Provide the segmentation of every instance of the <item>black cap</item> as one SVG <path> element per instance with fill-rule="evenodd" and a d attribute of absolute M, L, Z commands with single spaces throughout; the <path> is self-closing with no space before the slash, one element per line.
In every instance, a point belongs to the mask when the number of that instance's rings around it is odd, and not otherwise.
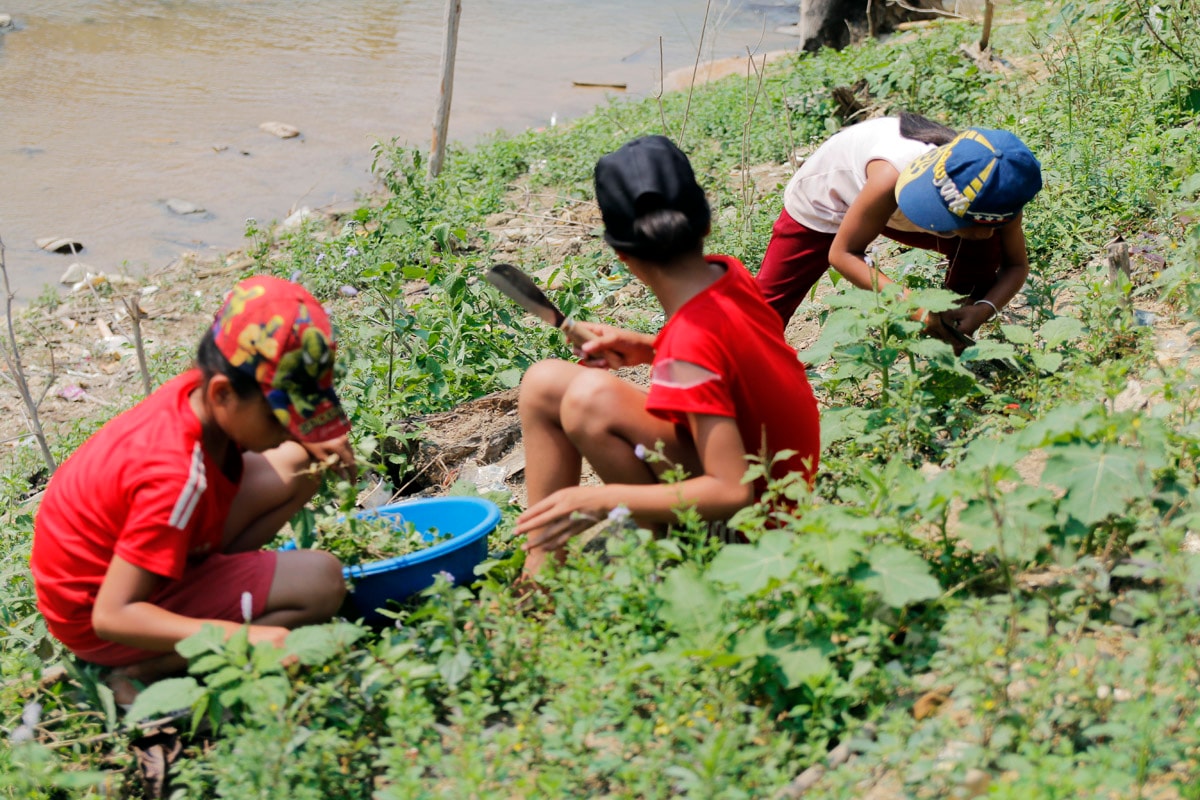
<path fill-rule="evenodd" d="M 698 241 L 707 234 L 711 218 L 711 212 L 703 190 L 698 184 L 688 158 L 674 143 L 664 136 L 654 135 L 633 140 L 598 161 L 594 173 L 596 197 L 605 226 L 604 238 L 613 248 L 636 255 L 650 243 L 641 241 L 634 229 L 634 222 L 640 216 L 658 209 L 674 209 L 685 215 Z"/>

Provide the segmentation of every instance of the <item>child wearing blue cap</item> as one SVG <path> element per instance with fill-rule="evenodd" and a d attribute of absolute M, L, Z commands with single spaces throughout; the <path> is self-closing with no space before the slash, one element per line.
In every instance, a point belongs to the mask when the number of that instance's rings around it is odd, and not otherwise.
<path fill-rule="evenodd" d="M 790 180 L 784 192 L 784 208 L 775 225 L 757 280 L 765 298 L 786 323 L 810 290 L 830 266 L 859 288 L 881 287 L 893 282 L 866 260 L 866 250 L 879 234 L 910 246 L 938 252 L 949 260 L 944 287 L 968 298 L 958 307 L 927 318 L 928 332 L 961 347 L 961 338 L 946 330 L 947 325 L 969 336 L 1015 297 L 1027 278 L 1029 267 L 1021 211 L 1042 187 L 1040 163 L 1019 139 L 1007 131 L 972 128 L 960 133 L 913 113 L 862 122 L 838 132 L 815 151 Z"/>

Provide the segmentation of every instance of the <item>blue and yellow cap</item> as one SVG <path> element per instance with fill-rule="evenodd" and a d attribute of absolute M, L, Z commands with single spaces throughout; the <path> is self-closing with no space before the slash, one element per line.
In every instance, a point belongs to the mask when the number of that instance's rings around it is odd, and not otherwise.
<path fill-rule="evenodd" d="M 918 227 L 935 232 L 947 232 L 975 225 L 1002 225 L 1012 220 L 1042 187 L 1040 163 L 1020 139 L 1008 131 L 978 128 L 971 128 L 962 132 L 949 143 L 917 158 L 900 174 L 895 192 L 900 211 Z"/>

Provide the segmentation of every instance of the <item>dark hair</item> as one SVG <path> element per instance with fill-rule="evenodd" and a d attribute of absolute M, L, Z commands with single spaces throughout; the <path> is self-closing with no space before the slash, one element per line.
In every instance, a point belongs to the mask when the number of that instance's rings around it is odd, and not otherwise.
<path fill-rule="evenodd" d="M 899 129 L 902 136 L 909 139 L 939 146 L 947 144 L 958 135 L 955 130 L 918 114 L 907 112 L 901 112 L 899 116 Z"/>
<path fill-rule="evenodd" d="M 639 215 L 633 222 L 633 231 L 637 246 L 629 251 L 631 255 L 652 262 L 661 264 L 669 262 L 680 256 L 692 253 L 701 249 L 706 230 L 697 230 L 685 214 L 679 210 L 667 208 L 656 208 Z"/>
<path fill-rule="evenodd" d="M 220 374 L 228 378 L 238 398 L 246 399 L 262 393 L 262 388 L 252 373 L 248 373 L 233 366 L 217 347 L 211 326 L 200 341 L 196 356 L 196 366 L 201 370 L 205 383 L 215 375 Z"/>

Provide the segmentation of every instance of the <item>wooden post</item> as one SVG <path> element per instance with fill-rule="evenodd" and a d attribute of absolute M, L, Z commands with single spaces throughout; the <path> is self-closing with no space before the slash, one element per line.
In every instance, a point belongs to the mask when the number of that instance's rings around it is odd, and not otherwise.
<path fill-rule="evenodd" d="M 980 52 L 987 53 L 990 43 L 990 35 L 992 26 L 994 10 L 994 0 L 986 0 L 985 5 L 983 25 L 981 37 L 979 44 Z"/>
<path fill-rule="evenodd" d="M 441 77 L 438 103 L 434 118 L 429 169 L 429 177 L 436 177 L 440 172 L 444 158 L 453 86 L 453 79 L 459 23 L 461 12 L 461 0 L 447 0 L 445 36 L 441 62 Z"/>

